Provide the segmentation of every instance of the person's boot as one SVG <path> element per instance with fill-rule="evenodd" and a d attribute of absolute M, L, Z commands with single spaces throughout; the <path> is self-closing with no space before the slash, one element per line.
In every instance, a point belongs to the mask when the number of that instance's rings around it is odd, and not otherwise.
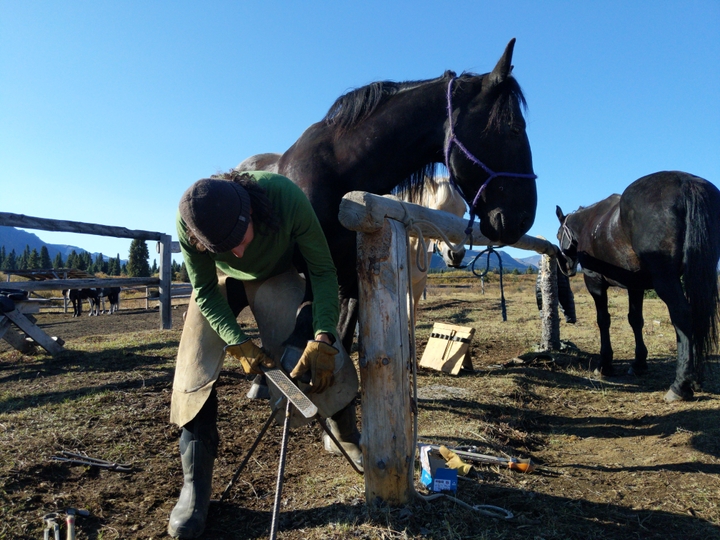
<path fill-rule="evenodd" d="M 331 417 L 326 419 L 327 426 L 340 443 L 345 451 L 355 463 L 361 471 L 363 470 L 362 463 L 362 452 L 360 446 L 360 433 L 357 427 L 355 408 L 354 401 Z M 324 449 L 336 455 L 342 455 L 341 451 L 330 437 L 324 432 L 323 437 Z"/>
<path fill-rule="evenodd" d="M 179 443 L 183 473 L 183 486 L 178 500 L 170 516 L 168 534 L 174 538 L 189 539 L 196 538 L 202 534 L 205 528 L 211 495 L 213 467 L 219 442 L 216 424 L 217 412 L 217 398 L 213 388 L 213 393 L 197 417 L 183 428 Z"/>

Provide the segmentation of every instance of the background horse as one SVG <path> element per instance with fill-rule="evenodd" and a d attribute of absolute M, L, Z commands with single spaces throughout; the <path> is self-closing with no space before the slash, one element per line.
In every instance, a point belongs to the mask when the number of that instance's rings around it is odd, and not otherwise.
<path fill-rule="evenodd" d="M 718 297 L 717 266 L 720 259 L 720 191 L 704 179 L 682 172 L 659 172 L 644 177 L 634 182 L 620 195 L 615 194 L 589 207 L 580 209 L 566 216 L 558 206 L 556 212 L 561 224 L 558 235 L 562 252 L 559 258 L 562 271 L 568 275 L 574 275 L 578 263 L 582 266 L 586 285 L 595 302 L 601 339 L 601 362 L 599 370 L 602 375 L 613 375 L 607 290 L 609 286 L 618 286 L 628 289 L 629 299 L 628 319 L 635 337 L 635 358 L 630 372 L 640 374 L 646 371 L 647 350 L 642 337 L 643 318 L 642 309 L 644 290 L 654 289 L 667 306 L 677 337 L 677 359 L 676 378 L 665 398 L 667 402 L 691 398 L 701 383 L 704 356 L 718 344 Z"/>
<path fill-rule="evenodd" d="M 338 98 L 321 121 L 310 126 L 281 157 L 269 165 L 298 184 L 308 197 L 324 230 L 338 273 L 341 312 L 339 330 L 344 345 L 349 352 L 357 319 L 358 292 L 355 233 L 344 228 L 337 219 L 342 196 L 356 189 L 384 195 L 403 182 L 413 185 L 423 183 L 425 175 L 433 177 L 437 163 L 446 164 L 452 182 L 460 189 L 469 205 L 471 215 L 480 219 L 481 232 L 493 242 L 512 245 L 533 225 L 537 199 L 531 152 L 522 111 L 526 101 L 517 82 L 511 75 L 514 38 L 491 73 L 456 75 L 449 71 L 437 79 L 399 83 L 377 82 L 352 91 Z M 245 164 L 237 170 L 249 170 Z"/>
<path fill-rule="evenodd" d="M 88 288 L 83 289 L 75 289 L 63 290 L 62 293 L 67 299 L 71 301 L 73 308 L 73 317 L 79 317 L 82 312 L 82 300 L 88 300 L 91 308 L 90 315 L 92 315 L 93 306 L 97 298 L 97 293 L 96 289 Z"/>
<path fill-rule="evenodd" d="M 119 296 L 121 289 L 120 287 L 112 287 L 108 288 L 102 288 L 96 289 L 96 295 L 94 298 L 90 298 L 90 315 L 97 315 L 106 313 L 105 304 L 105 300 L 108 299 L 110 307 L 107 312 L 110 314 L 117 312 L 119 308 Z"/>
<path fill-rule="evenodd" d="M 464 216 L 466 209 L 465 201 L 457 190 L 453 186 L 446 177 L 436 180 L 426 177 L 422 190 L 402 189 L 394 192 L 400 199 L 429 208 L 446 211 L 460 217 Z M 411 285 L 415 312 L 426 285 L 429 261 L 420 262 L 425 267 L 424 271 L 419 268 L 417 260 L 420 243 L 419 239 L 415 237 L 409 237 L 409 257 L 411 273 Z M 445 242 L 432 240 L 432 251 L 440 254 L 448 267 L 460 267 L 466 252 L 464 247 L 457 251 L 453 251 Z"/>

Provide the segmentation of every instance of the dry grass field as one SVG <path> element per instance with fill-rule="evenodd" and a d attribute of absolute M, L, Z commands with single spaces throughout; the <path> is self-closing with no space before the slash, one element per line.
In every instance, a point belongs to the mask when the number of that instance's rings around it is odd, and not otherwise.
<path fill-rule="evenodd" d="M 506 276 L 507 322 L 500 320 L 498 280 L 487 283 L 483 295 L 476 279 L 461 282 L 472 287 L 439 287 L 460 282 L 446 274 L 432 276 L 427 298 L 420 306 L 417 329 L 418 350 L 422 353 L 434 321 L 475 327 L 472 349 L 473 370 L 455 377 L 423 369 L 418 374 L 419 437 L 424 441 L 451 446 L 474 445 L 481 454 L 531 459 L 541 467 L 528 475 L 495 466 L 478 465 L 460 482 L 456 497 L 468 505 L 494 505 L 512 512 L 512 519 L 491 518 L 445 497 L 431 501 L 419 498 L 401 508 L 365 504 L 363 480 L 342 459 L 323 452 L 318 425 L 294 429 L 289 443 L 279 535 L 283 539 L 629 539 L 720 538 L 720 381 L 716 357 L 710 358 L 704 390 L 691 402 L 665 404 L 661 399 L 674 378 L 675 337 L 665 306 L 656 298 L 645 301 L 645 337 L 649 352 L 649 373 L 641 378 L 622 376 L 602 381 L 592 373 L 599 346 L 593 303 L 578 277 L 573 279 L 578 320 L 574 326 L 561 322 L 561 337 L 568 347 L 559 355 L 530 355 L 541 335 L 534 295 L 534 276 Z M 44 514 L 72 507 L 88 509 L 90 516 L 78 518 L 78 539 L 166 539 L 167 520 L 181 487 L 177 428 L 168 423 L 174 357 L 180 337 L 182 305 L 173 311 L 173 330 L 159 330 L 159 312 L 123 301 L 119 315 L 75 318 L 62 313 L 42 313 L 36 318 L 49 334 L 64 338 L 67 352 L 55 359 L 41 352 L 24 356 L 0 344 L 0 539 L 41 539 Z M 281 428 L 271 428 L 225 503 L 212 506 L 205 539 L 255 539 L 269 536 Z M 214 495 L 219 497 L 268 415 L 268 403 L 246 400 L 250 384 L 239 366 L 230 364 L 219 381 L 221 447 L 215 470 Z M 635 346 L 626 319 L 627 295 L 618 290 L 611 292 L 612 333 L 617 371 L 626 373 Z M 133 466 L 131 472 L 119 472 L 52 461 L 63 449 Z M 252 319 L 246 319 L 247 330 L 256 336 Z M 418 493 L 428 492 L 416 481 Z"/>

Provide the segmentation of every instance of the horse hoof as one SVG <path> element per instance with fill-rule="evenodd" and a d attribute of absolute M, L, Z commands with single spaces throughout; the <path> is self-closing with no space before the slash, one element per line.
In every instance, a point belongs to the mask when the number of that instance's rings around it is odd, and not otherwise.
<path fill-rule="evenodd" d="M 631 366 L 628 370 L 628 375 L 633 376 L 640 376 L 644 375 L 647 371 L 647 368 L 639 367 L 635 366 Z"/>
<path fill-rule="evenodd" d="M 692 398 L 692 395 L 682 395 L 678 394 L 671 388 L 664 397 L 664 401 L 667 403 L 670 403 L 678 401 L 686 401 Z"/>
<path fill-rule="evenodd" d="M 602 378 L 613 377 L 614 375 L 614 370 L 611 369 L 607 370 L 609 369 L 604 370 L 599 368 L 594 369 L 594 373 L 597 377 Z"/>

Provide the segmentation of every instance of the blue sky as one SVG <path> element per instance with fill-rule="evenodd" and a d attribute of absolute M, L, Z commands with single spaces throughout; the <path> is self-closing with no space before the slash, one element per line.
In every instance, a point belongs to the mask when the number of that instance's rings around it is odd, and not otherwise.
<path fill-rule="evenodd" d="M 530 234 L 554 238 L 557 228 L 555 204 L 567 212 L 620 191 L 636 178 L 663 169 L 686 170 L 720 185 L 720 0 L 644 1 L 391 1 L 160 1 L 12 1 L 0 1 L 0 211 L 165 232 L 174 235 L 174 216 L 180 195 L 194 180 L 231 168 L 253 153 L 286 150 L 309 125 L 319 120 L 339 94 L 382 78 L 399 81 L 435 78 L 446 70 L 490 72 L 510 38 L 515 37 L 514 72 L 528 99 L 527 123 L 538 181 L 538 215 Z M 71 244 L 109 255 L 127 256 L 130 240 L 33 231 L 46 242 Z M 516 258 L 534 254 L 508 249 Z"/>

